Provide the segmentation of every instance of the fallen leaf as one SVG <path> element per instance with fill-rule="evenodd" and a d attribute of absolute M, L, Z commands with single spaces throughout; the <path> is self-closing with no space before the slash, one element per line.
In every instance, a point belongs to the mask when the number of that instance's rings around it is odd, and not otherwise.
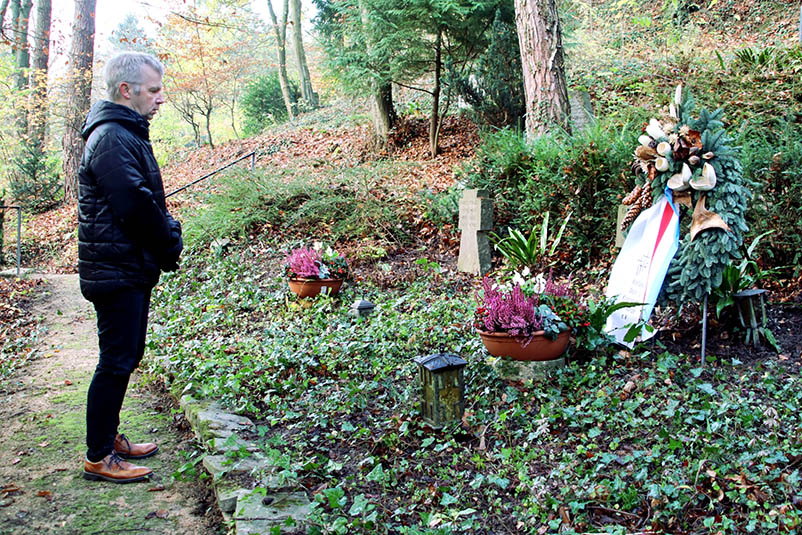
<path fill-rule="evenodd" d="M 1 488 L 0 489 L 0 493 L 4 493 L 8 495 L 11 495 L 17 493 L 22 493 L 21 489 L 14 484 L 7 484 L 9 485 L 5 485 Z"/>
<path fill-rule="evenodd" d="M 162 509 L 161 510 L 153 511 L 149 512 L 146 516 L 145 519 L 149 519 L 156 518 L 165 519 L 168 517 L 168 513 L 166 510 Z"/>
<path fill-rule="evenodd" d="M 47 490 L 37 491 L 37 496 L 40 497 L 44 497 L 48 499 L 52 499 L 52 492 Z"/>
<path fill-rule="evenodd" d="M 570 526 L 571 524 L 570 516 L 567 508 L 563 506 L 558 507 L 558 512 L 560 516 L 562 523 L 566 525 L 566 526 Z"/>
<path fill-rule="evenodd" d="M 164 491 L 165 489 L 164 485 L 160 484 L 158 485 L 157 485 L 148 489 L 148 492 L 153 492 Z"/>
<path fill-rule="evenodd" d="M 64 384 L 67 386 L 69 386 L 73 384 L 71 380 L 68 379 L 64 381 Z"/>
<path fill-rule="evenodd" d="M 21 462 L 21 458 L 17 457 L 11 461 L 11 465 L 15 465 Z"/>
<path fill-rule="evenodd" d="M 50 443 L 46 441 L 38 444 L 39 447 L 44 448 L 48 446 L 49 446 Z"/>

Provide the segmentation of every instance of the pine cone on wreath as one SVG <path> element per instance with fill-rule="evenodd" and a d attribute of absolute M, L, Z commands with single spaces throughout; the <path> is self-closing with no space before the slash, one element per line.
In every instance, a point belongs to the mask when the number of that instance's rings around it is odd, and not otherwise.
<path fill-rule="evenodd" d="M 622 201 L 622 204 L 627 205 L 633 205 L 638 198 L 640 197 L 642 189 L 642 185 L 636 185 L 634 189 L 630 193 L 626 195 Z"/>

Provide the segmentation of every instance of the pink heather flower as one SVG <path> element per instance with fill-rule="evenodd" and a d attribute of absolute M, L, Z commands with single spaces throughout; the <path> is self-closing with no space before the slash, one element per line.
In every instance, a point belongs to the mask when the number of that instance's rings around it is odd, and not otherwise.
<path fill-rule="evenodd" d="M 292 275 L 302 278 L 319 278 L 319 265 L 322 259 L 320 251 L 306 247 L 301 247 L 292 251 L 285 259 L 285 263 Z"/>
<path fill-rule="evenodd" d="M 544 288 L 542 292 L 543 295 L 550 295 L 556 297 L 564 297 L 572 299 L 576 298 L 575 292 L 570 288 L 571 280 L 571 275 L 565 284 L 556 283 L 553 279 L 553 270 L 550 270 L 548 279 L 546 279 Z"/>
<path fill-rule="evenodd" d="M 482 305 L 488 312 L 482 319 L 484 330 L 492 332 L 506 332 L 514 336 L 529 336 L 542 328 L 542 319 L 536 315 L 535 310 L 540 300 L 536 297 L 526 297 L 518 284 L 514 285 L 511 292 L 507 293 L 495 288 L 491 280 L 486 277 L 482 283 L 484 294 Z"/>

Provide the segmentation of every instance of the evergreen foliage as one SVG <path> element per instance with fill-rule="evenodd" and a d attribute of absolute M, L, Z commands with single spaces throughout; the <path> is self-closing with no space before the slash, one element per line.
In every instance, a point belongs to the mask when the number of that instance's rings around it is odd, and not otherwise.
<path fill-rule="evenodd" d="M 260 133 L 269 125 L 286 121 L 288 117 L 286 107 L 282 95 L 278 72 L 274 71 L 269 74 L 257 77 L 248 84 L 240 101 L 240 106 L 245 117 L 244 131 L 246 135 L 252 135 Z M 300 94 L 296 85 L 290 81 L 290 89 L 294 100 L 298 100 Z"/>
<path fill-rule="evenodd" d="M 748 225 L 754 235 L 770 233 L 765 236 L 760 254 L 761 265 L 772 265 L 798 276 L 802 271 L 802 234 L 799 230 L 802 219 L 802 125 L 792 120 L 781 120 L 776 129 L 750 129 L 743 131 L 739 137 L 738 144 L 742 146 L 742 161 L 744 168 L 744 177 L 749 181 L 755 195 L 747 215 Z"/>
<path fill-rule="evenodd" d="M 435 68 L 438 45 L 437 35 L 442 36 L 439 45 L 443 64 L 449 63 L 456 73 L 466 72 L 469 62 L 474 60 L 487 46 L 487 34 L 497 11 L 505 6 L 508 12 L 510 5 L 500 0 L 416 0 L 400 3 L 389 0 L 314 0 L 319 10 L 315 20 L 326 54 L 326 65 L 349 93 L 362 96 L 369 94 L 373 87 L 390 82 L 413 85 L 423 76 L 432 73 Z"/>
<path fill-rule="evenodd" d="M 522 119 L 525 113 L 525 100 L 519 46 L 512 5 L 503 10 L 498 8 L 490 31 L 488 47 L 475 63 L 472 69 L 461 75 L 450 69 L 457 92 L 471 106 L 482 123 L 498 127 L 509 126 L 522 126 Z"/>
<path fill-rule="evenodd" d="M 153 47 L 150 43 L 145 31 L 139 24 L 139 22 L 135 15 L 129 13 L 119 24 L 109 36 L 109 40 L 113 47 L 117 51 L 131 51 L 149 53 L 153 53 Z"/>
<path fill-rule="evenodd" d="M 612 249 L 615 233 L 615 208 L 619 202 L 618 196 L 629 172 L 628 160 L 636 133 L 633 128 L 598 122 L 573 136 L 557 131 L 528 142 L 520 132 L 507 129 L 486 135 L 473 160 L 458 172 L 467 187 L 491 190 L 494 196 L 496 221 L 499 227 L 510 226 L 529 231 L 548 211 L 556 221 L 564 221 L 569 213 L 573 214 L 562 238 L 563 247 L 558 248 L 557 255 L 565 267 L 587 265 Z"/>
<path fill-rule="evenodd" d="M 11 196 L 27 210 L 35 213 L 39 213 L 55 207 L 61 200 L 63 190 L 59 174 L 56 172 L 57 162 L 52 161 L 45 152 L 41 150 L 40 140 L 33 138 L 22 145 L 20 154 L 13 159 L 15 169 L 9 175 L 9 188 Z"/>
<path fill-rule="evenodd" d="M 186 222 L 184 229 L 185 242 L 189 246 L 225 237 L 236 239 L 264 228 L 280 228 L 282 232 L 315 235 L 325 234 L 328 241 L 359 239 L 403 243 L 409 238 L 401 225 L 387 224 L 402 219 L 402 206 L 387 189 L 378 183 L 381 171 L 374 167 L 363 170 L 347 170 L 332 179 L 313 179 L 294 169 L 270 169 L 251 172 L 232 170 L 222 177 L 220 189 L 208 198 L 206 206 Z"/>

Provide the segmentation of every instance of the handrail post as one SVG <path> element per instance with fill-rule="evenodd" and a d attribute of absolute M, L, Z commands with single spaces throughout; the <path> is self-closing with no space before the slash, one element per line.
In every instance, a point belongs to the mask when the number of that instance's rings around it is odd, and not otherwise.
<path fill-rule="evenodd" d="M 255 154 L 255 151 L 251 153 L 251 171 L 255 170 L 256 152 Z"/>
<path fill-rule="evenodd" d="M 17 273 L 17 277 L 21 276 L 20 275 L 21 263 L 21 213 L 22 209 L 21 206 L 17 207 L 17 248 L 16 255 Z"/>

